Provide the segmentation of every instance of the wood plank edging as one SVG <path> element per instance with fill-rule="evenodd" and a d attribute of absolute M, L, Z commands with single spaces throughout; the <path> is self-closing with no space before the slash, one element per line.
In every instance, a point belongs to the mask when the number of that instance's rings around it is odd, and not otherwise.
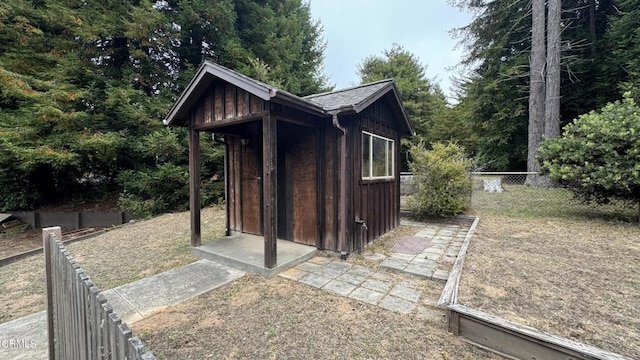
<path fill-rule="evenodd" d="M 467 338 L 465 327 L 459 325 L 462 319 L 484 327 L 496 329 L 503 333 L 505 339 L 516 339 L 530 343 L 532 347 L 538 347 L 542 351 L 551 351 L 561 354 L 562 358 L 616 360 L 632 360 L 631 358 L 559 336 L 541 331 L 532 327 L 515 323 L 499 317 L 459 304 L 452 304 L 447 307 L 449 320 L 455 319 L 458 324 L 449 327 L 455 329 L 454 334 L 463 337 L 467 341 L 486 349 L 510 358 L 519 359 L 508 346 L 513 341 L 505 340 L 505 348 L 497 349 L 488 345 L 491 340 L 487 336 Z"/>
<path fill-rule="evenodd" d="M 459 283 L 463 265 L 469 245 L 480 219 L 479 217 L 475 216 L 473 217 L 473 222 L 469 229 L 457 256 L 444 288 L 438 301 L 437 306 L 440 307 L 446 307 L 457 302 L 457 296 Z"/>
<path fill-rule="evenodd" d="M 464 217 L 474 220 L 464 240 L 437 305 L 447 309 L 448 331 L 459 337 L 463 340 L 476 346 L 510 359 L 521 359 L 523 355 L 533 359 L 575 359 L 592 360 L 596 359 L 607 360 L 632 360 L 631 358 L 556 335 L 544 332 L 529 326 L 518 324 L 496 316 L 457 303 L 458 290 L 463 263 L 471 240 L 480 219 L 479 217 Z"/>

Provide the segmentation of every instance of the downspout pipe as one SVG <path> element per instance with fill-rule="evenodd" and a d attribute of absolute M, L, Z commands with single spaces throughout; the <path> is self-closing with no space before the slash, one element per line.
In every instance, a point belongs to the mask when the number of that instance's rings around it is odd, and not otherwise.
<path fill-rule="evenodd" d="M 225 145 L 224 160 L 224 186 L 225 190 L 224 194 L 225 210 L 225 236 L 230 236 L 230 211 L 228 199 L 229 188 L 228 173 L 228 167 L 229 145 L 226 140 L 220 140 L 215 137 L 215 133 L 212 133 L 212 139 L 217 143 Z"/>
<path fill-rule="evenodd" d="M 338 241 L 342 259 L 346 260 L 348 253 L 348 246 L 346 237 L 347 202 L 346 187 L 347 183 L 346 172 L 347 152 L 347 148 L 346 144 L 347 140 L 347 130 L 340 125 L 337 112 L 332 113 L 332 122 L 334 127 L 341 133 L 340 142 L 340 151 L 339 190 L 340 195 L 338 204 L 339 212 L 338 218 L 339 228 Z"/>

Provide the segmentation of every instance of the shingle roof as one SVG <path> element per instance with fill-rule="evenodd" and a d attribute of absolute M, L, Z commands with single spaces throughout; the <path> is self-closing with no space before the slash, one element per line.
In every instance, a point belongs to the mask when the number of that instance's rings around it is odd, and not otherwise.
<path fill-rule="evenodd" d="M 393 102 L 400 113 L 401 125 L 408 134 L 414 134 L 401 101 L 393 79 L 388 79 L 340 90 L 300 97 L 236 72 L 220 65 L 205 61 L 198 69 L 188 85 L 170 110 L 164 120 L 165 125 L 171 125 L 186 126 L 190 109 L 197 101 L 215 78 L 228 82 L 266 101 L 276 100 L 298 108 L 304 111 L 322 116 L 326 116 L 352 112 L 359 113 L 386 94 L 390 94 L 394 98 Z"/>
<path fill-rule="evenodd" d="M 387 79 L 379 81 L 345 89 L 324 93 L 310 95 L 303 98 L 320 106 L 326 111 L 332 111 L 347 108 L 355 108 L 366 102 L 380 92 L 385 90 L 393 84 L 393 79 Z"/>

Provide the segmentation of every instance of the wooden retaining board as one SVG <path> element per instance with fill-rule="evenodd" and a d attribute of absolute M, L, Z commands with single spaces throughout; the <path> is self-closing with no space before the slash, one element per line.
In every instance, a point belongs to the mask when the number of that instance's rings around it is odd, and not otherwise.
<path fill-rule="evenodd" d="M 131 213 L 123 212 L 105 212 L 101 213 L 95 212 L 27 212 L 20 211 L 11 213 L 12 216 L 29 225 L 34 228 L 42 228 L 52 226 L 57 226 L 74 228 L 93 227 L 107 227 L 116 225 L 120 225 L 127 222 L 132 219 Z"/>
<path fill-rule="evenodd" d="M 473 222 L 468 231 L 451 270 L 447 281 L 436 306 L 445 307 L 449 305 L 457 303 L 457 297 L 460 278 L 462 271 L 462 269 L 469 245 L 479 221 L 479 217 L 472 217 L 474 218 Z"/>
<path fill-rule="evenodd" d="M 537 329 L 522 325 L 458 304 L 448 305 L 448 322 L 449 330 L 455 335 L 460 336 L 466 341 L 510 359 L 553 360 L 568 360 L 572 359 L 589 360 L 599 359 L 608 360 L 631 360 L 633 359 L 588 345 L 537 330 Z"/>

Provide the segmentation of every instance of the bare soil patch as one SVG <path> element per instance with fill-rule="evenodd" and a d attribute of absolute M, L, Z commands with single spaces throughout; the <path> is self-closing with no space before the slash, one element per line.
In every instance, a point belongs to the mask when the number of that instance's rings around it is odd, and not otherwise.
<path fill-rule="evenodd" d="M 189 211 L 164 215 L 115 228 L 101 235 L 68 245 L 67 249 L 100 289 L 105 290 L 184 265 L 197 260 L 191 253 L 190 238 Z M 44 259 L 40 253 L 0 268 L 0 323 L 11 320 L 45 309 L 44 286 Z M 218 207 L 202 209 L 202 233 L 208 237 L 221 237 L 224 231 L 224 210 Z"/>
<path fill-rule="evenodd" d="M 42 229 L 31 229 L 15 228 L 0 234 L 0 258 L 3 258 L 18 254 L 26 251 L 42 247 Z"/>
<path fill-rule="evenodd" d="M 459 302 L 501 317 L 634 358 L 640 358 L 640 225 L 595 219 L 548 217 L 518 217 L 483 213 L 466 258 L 460 285 Z"/>
<path fill-rule="evenodd" d="M 404 359 L 492 359 L 497 357 L 463 342 L 445 331 L 444 319 L 432 321 L 395 313 L 277 277 L 267 280 L 257 276 L 248 275 L 224 287 L 175 306 L 132 325 L 133 330 L 159 359 L 375 359 L 391 358 Z"/>

